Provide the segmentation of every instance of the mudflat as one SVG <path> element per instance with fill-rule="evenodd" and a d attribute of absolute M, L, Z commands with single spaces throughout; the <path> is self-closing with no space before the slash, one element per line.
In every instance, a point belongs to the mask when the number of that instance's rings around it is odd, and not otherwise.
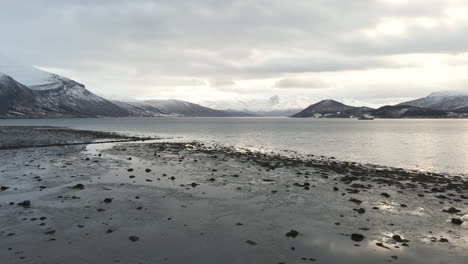
<path fill-rule="evenodd" d="M 468 263 L 468 180 L 466 176 L 418 172 L 372 165 L 338 161 L 333 158 L 265 153 L 195 142 L 166 142 L 108 133 L 45 127 L 0 127 L 0 258 L 2 263 L 309 263 Z"/>

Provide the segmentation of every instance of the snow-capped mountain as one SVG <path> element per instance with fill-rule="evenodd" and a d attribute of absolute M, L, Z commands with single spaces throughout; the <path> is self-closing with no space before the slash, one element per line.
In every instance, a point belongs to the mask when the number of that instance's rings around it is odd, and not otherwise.
<path fill-rule="evenodd" d="M 202 100 L 197 102 L 201 104 L 214 109 L 233 111 L 238 111 L 250 113 L 260 116 L 289 116 L 298 112 L 308 105 L 311 99 L 310 98 L 292 97 L 274 95 L 272 97 L 263 99 L 261 98 L 246 100 L 228 100 L 216 101 Z"/>
<path fill-rule="evenodd" d="M 368 114 L 374 109 L 366 107 L 359 107 L 349 106 L 333 100 L 329 99 L 327 100 L 323 100 L 317 103 L 311 105 L 305 109 L 296 114 L 292 115 L 292 117 L 335 117 L 342 118 L 355 117 L 363 115 Z"/>
<path fill-rule="evenodd" d="M 445 92 L 437 92 L 433 93 L 426 97 L 418 99 L 411 101 L 401 103 L 398 105 L 408 105 L 438 110 L 450 111 L 455 110 L 466 107 L 468 107 L 468 91 L 464 92 L 465 91 L 447 91 Z"/>
<path fill-rule="evenodd" d="M 184 101 L 170 99 L 172 100 L 151 100 L 132 102 L 121 102 L 115 101 L 114 103 L 130 112 L 134 115 L 139 116 L 172 116 L 195 117 L 241 117 L 254 116 L 247 113 L 232 111 L 228 111 L 216 110 L 196 104 Z"/>
<path fill-rule="evenodd" d="M 9 117 L 21 116 L 34 117 L 42 117 L 81 116 L 85 117 L 100 116 L 129 116 L 129 112 L 87 90 L 84 85 L 67 78 L 18 63 L 4 57 L 0 57 L 0 72 L 2 80 L 0 83 L 0 102 L 2 106 L 0 116 Z"/>

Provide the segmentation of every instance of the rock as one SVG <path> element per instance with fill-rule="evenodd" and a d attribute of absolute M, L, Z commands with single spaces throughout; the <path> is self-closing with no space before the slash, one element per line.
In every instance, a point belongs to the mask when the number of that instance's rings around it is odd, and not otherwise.
<path fill-rule="evenodd" d="M 458 225 L 464 224 L 462 223 L 465 221 L 460 220 L 462 219 L 456 218 L 452 218 L 451 223 Z"/>
<path fill-rule="evenodd" d="M 25 200 L 22 202 L 18 203 L 18 206 L 21 206 L 25 208 L 29 208 L 31 206 L 31 202 L 29 200 Z"/>
<path fill-rule="evenodd" d="M 198 184 L 193 182 L 192 184 L 191 182 L 191 186 L 194 188 L 200 184 Z"/>
<path fill-rule="evenodd" d="M 389 194 L 384 192 L 385 193 L 381 193 L 381 195 L 387 198 L 391 197 Z"/>
<path fill-rule="evenodd" d="M 444 243 L 448 243 L 449 242 L 448 239 L 444 238 L 440 238 L 439 241 L 440 242 Z"/>
<path fill-rule="evenodd" d="M 210 178 L 209 180 L 210 182 L 214 182 L 215 180 L 215 178 Z"/>
<path fill-rule="evenodd" d="M 365 237 L 363 235 L 355 233 L 354 233 L 352 234 L 351 235 L 351 240 L 356 241 L 354 242 L 359 242 L 363 240 L 364 240 Z"/>
<path fill-rule="evenodd" d="M 111 203 L 113 199 L 114 198 L 105 198 L 103 202 L 106 203 Z"/>
<path fill-rule="evenodd" d="M 339 191 L 339 188 L 337 187 L 333 187 L 333 191 Z"/>
<path fill-rule="evenodd" d="M 135 175 L 130 175 L 129 178 L 131 179 L 135 178 Z"/>
<path fill-rule="evenodd" d="M 176 177 L 172 176 L 169 178 L 173 181 L 176 179 L 174 178 Z"/>
<path fill-rule="evenodd" d="M 83 190 L 84 189 L 84 185 L 82 184 L 76 184 L 76 185 L 72 187 L 72 189 L 76 189 Z"/>
<path fill-rule="evenodd" d="M 127 169 L 128 172 L 133 172 L 135 170 L 132 168 Z"/>
<path fill-rule="evenodd" d="M 5 186 L 1 186 L 0 189 L 0 191 L 4 191 L 10 188 L 11 187 Z"/>
<path fill-rule="evenodd" d="M 358 205 L 362 203 L 362 201 L 354 198 L 350 198 L 349 201 L 354 203 L 358 204 Z"/>
<path fill-rule="evenodd" d="M 246 243 L 250 245 L 257 245 L 257 243 L 251 240 L 247 240 Z"/>
<path fill-rule="evenodd" d="M 290 237 L 294 238 L 298 236 L 299 234 L 299 232 L 295 230 L 291 230 L 285 234 L 286 237 Z"/>
<path fill-rule="evenodd" d="M 129 237 L 129 240 L 133 242 L 139 241 L 139 237 L 137 236 L 133 235 Z"/>
<path fill-rule="evenodd" d="M 145 172 L 147 173 L 151 172 L 151 169 L 146 169 Z"/>
<path fill-rule="evenodd" d="M 450 207 L 450 208 L 442 210 L 442 212 L 447 212 L 445 213 L 453 214 L 461 212 L 461 210 L 459 210 L 453 207 Z"/>
<path fill-rule="evenodd" d="M 409 207 L 405 204 L 400 204 L 400 207 L 404 208 Z"/>
<path fill-rule="evenodd" d="M 358 209 L 352 209 L 355 211 L 359 213 L 360 214 L 364 214 L 365 213 L 365 209 L 364 208 L 360 208 Z"/>
<path fill-rule="evenodd" d="M 400 237 L 402 236 L 397 235 L 393 235 L 392 237 L 393 241 L 394 239 L 395 241 L 400 243 L 406 241 Z"/>

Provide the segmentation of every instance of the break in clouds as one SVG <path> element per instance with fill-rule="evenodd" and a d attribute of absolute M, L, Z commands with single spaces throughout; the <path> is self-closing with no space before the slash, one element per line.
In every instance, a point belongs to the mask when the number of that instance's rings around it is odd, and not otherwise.
<path fill-rule="evenodd" d="M 111 97 L 143 99 L 148 98 L 176 98 L 199 102 L 205 100 L 246 100 L 266 98 L 276 95 L 287 98 L 309 98 L 313 100 L 328 98 L 372 106 L 398 102 L 410 98 L 423 96 L 433 91 L 466 89 L 468 83 L 465 76 L 468 69 L 468 0 L 368 0 L 354 1 L 340 0 L 294 1 L 271 0 L 265 1 L 190 1 L 110 0 L 106 1 L 36 0 L 32 1 L 4 1 L 0 10 L 1 52 L 10 57 L 78 80 L 97 93 Z"/>

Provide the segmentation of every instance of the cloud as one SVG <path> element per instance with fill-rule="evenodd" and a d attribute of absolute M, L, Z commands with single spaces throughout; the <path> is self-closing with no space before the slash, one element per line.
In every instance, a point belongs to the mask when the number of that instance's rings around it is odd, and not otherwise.
<path fill-rule="evenodd" d="M 394 58 L 408 54 L 424 54 L 425 59 L 452 55 L 452 63 L 441 61 L 439 71 L 448 72 L 456 66 L 461 68 L 465 57 L 457 59 L 457 54 L 468 53 L 468 18 L 468 3 L 463 0 L 362 0 L 358 1 L 338 0 L 290 0 L 253 1 L 249 0 L 175 0 L 171 1 L 153 0 L 79 0 L 36 0 L 32 1 L 5 1 L 0 9 L 1 53 L 46 68 L 61 69 L 97 92 L 125 95 L 136 93 L 143 97 L 147 94 L 153 96 L 159 95 L 181 97 L 186 95 L 191 98 L 202 95 L 199 91 L 207 89 L 203 96 L 216 92 L 219 98 L 224 92 L 227 99 L 236 90 L 244 96 L 268 96 L 268 90 L 276 88 L 312 88 L 323 85 L 313 80 L 325 79 L 334 82 L 351 72 L 367 72 L 380 69 L 396 69 L 410 84 L 426 81 L 421 77 L 406 78 L 413 69 L 431 75 L 435 72 L 415 57 L 399 60 Z M 378 81 L 366 82 L 367 77 L 360 74 L 362 81 L 341 82 L 342 88 L 350 90 L 349 97 L 356 97 L 358 87 L 374 87 L 375 97 L 387 98 L 392 89 L 384 85 L 388 80 L 385 75 Z M 421 94 L 427 90 L 417 86 L 411 86 L 412 91 L 397 90 L 407 95 Z M 193 95 L 180 90 L 181 83 L 186 87 L 193 87 Z M 459 77 L 448 74 L 447 86 Z M 330 97 L 340 96 L 332 89 L 326 89 Z M 248 89 L 241 86 L 242 82 L 249 83 Z M 298 93 L 293 89 L 284 89 L 291 93 Z M 391 77 L 400 79 L 397 73 Z M 299 74 L 305 79 L 297 79 Z"/>
<path fill-rule="evenodd" d="M 319 79 L 301 78 L 283 78 L 275 82 L 274 87 L 279 88 L 300 88 L 315 89 L 319 89 L 331 87 L 329 86 L 331 85 Z"/>

